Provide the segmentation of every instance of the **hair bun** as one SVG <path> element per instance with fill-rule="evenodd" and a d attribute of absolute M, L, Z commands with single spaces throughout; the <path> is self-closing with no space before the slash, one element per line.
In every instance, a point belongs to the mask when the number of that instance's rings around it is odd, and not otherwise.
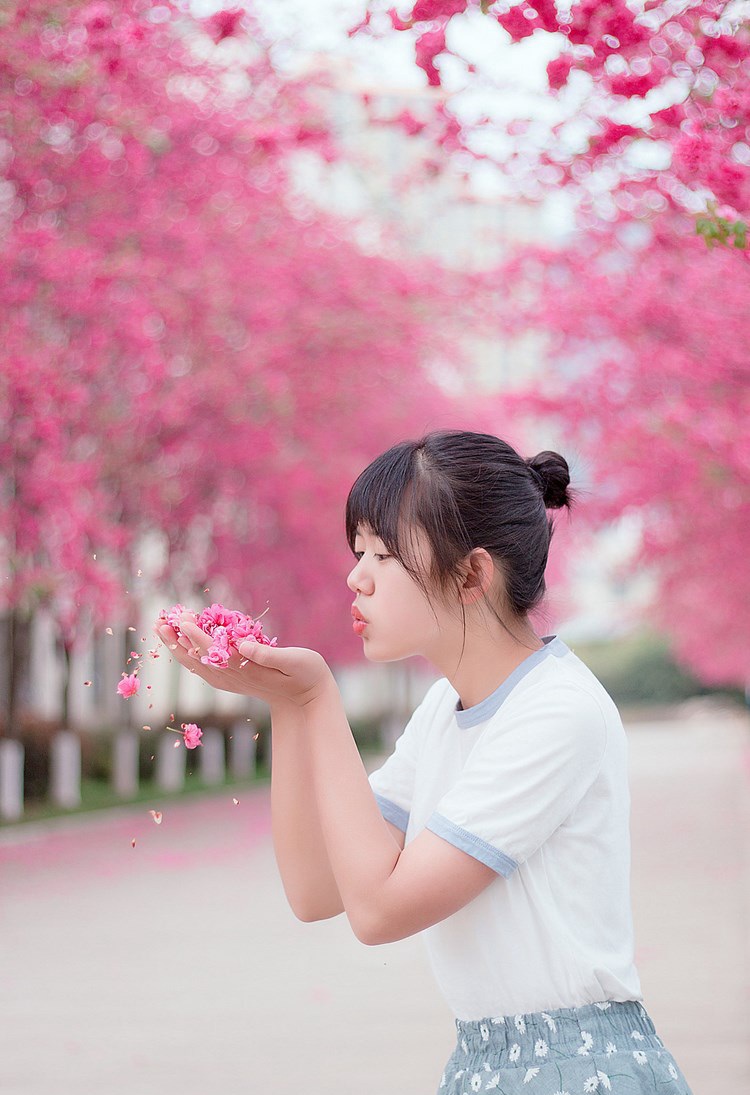
<path fill-rule="evenodd" d="M 547 450 L 526 461 L 528 467 L 538 478 L 542 492 L 544 504 L 547 509 L 554 509 L 571 506 L 571 499 L 568 488 L 570 483 L 570 476 L 568 463 L 560 454 Z"/>

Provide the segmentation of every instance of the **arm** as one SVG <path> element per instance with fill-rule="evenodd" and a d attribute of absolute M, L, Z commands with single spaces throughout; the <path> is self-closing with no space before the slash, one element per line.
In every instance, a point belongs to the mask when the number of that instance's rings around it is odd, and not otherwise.
<path fill-rule="evenodd" d="M 492 869 L 426 830 L 403 851 L 404 835 L 381 816 L 344 712 L 340 695 L 325 661 L 314 651 L 295 648 L 275 648 L 247 642 L 240 645 L 243 661 L 232 660 L 231 669 L 211 670 L 187 653 L 190 641 L 174 652 L 179 661 L 217 687 L 259 696 L 273 707 L 288 700 L 302 720 L 282 724 L 282 749 L 301 744 L 283 733 L 293 728 L 307 739 L 309 761 L 321 832 L 340 899 L 357 938 L 370 945 L 402 939 L 446 918 L 472 900 L 498 876 Z M 290 846 L 296 827 L 288 829 L 282 815 L 279 835 L 286 863 L 298 862 Z M 199 647 L 207 638 L 183 621 L 192 641 Z M 277 818 L 284 808 L 284 786 L 290 794 L 300 784 L 282 784 L 282 800 L 278 802 Z M 169 647 L 174 646 L 174 633 L 162 628 L 160 634 Z M 309 824 L 310 810 L 298 813 L 300 827 Z M 286 799 L 286 808 L 297 808 Z"/>
<path fill-rule="evenodd" d="M 459 910 L 498 877 L 492 869 L 429 831 L 422 832 L 404 851 L 394 838 L 395 827 L 389 826 L 380 814 L 344 713 L 341 699 L 331 675 L 305 705 L 305 724 L 311 747 L 310 758 L 322 829 L 330 861 L 347 916 L 357 937 L 366 944 L 378 944 L 404 938 L 428 927 Z"/>
<path fill-rule="evenodd" d="M 172 628 L 164 626 L 157 628 L 157 633 L 178 662 L 216 688 L 237 693 L 256 695 L 270 704 L 272 721 L 272 827 L 275 856 L 289 904 L 296 916 L 303 921 L 325 919 L 343 912 L 343 907 L 324 842 L 313 786 L 308 743 L 305 735 L 303 714 L 299 707 L 264 690 L 263 683 L 253 678 L 253 665 L 240 666 L 242 659 L 233 655 L 227 668 L 221 670 L 202 664 L 199 657 L 211 645 L 208 637 L 195 625 L 183 620 L 184 637 L 179 640 Z"/>
<path fill-rule="evenodd" d="M 271 802 L 274 851 L 289 905 L 301 921 L 325 920 L 341 913 L 344 909 L 325 845 L 313 786 L 310 752 L 305 732 L 304 717 L 299 709 L 290 704 L 278 704 L 272 708 L 272 791 Z"/>

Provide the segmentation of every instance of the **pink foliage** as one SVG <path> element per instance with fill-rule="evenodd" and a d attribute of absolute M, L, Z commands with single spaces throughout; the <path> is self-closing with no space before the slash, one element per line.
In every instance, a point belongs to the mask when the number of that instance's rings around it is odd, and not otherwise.
<path fill-rule="evenodd" d="M 225 89 L 231 50 L 207 62 L 190 45 L 207 23 L 192 20 L 181 4 L 164 2 L 155 21 L 140 0 L 94 3 L 29 0 L 9 13 L 0 38 L 0 127 L 3 187 L 0 209 L 0 308 L 8 318 L 0 355 L 0 464 L 3 470 L 0 533 L 5 559 L 0 608 L 47 606 L 68 641 L 88 622 L 112 622 L 136 608 L 135 574 L 144 535 L 159 529 L 166 549 L 160 587 L 172 580 L 175 598 L 216 579 L 226 593 L 262 612 L 268 598 L 275 627 L 338 658 L 357 656 L 348 626 L 347 556 L 340 520 L 349 483 L 375 453 L 401 437 L 453 421 L 453 405 L 426 376 L 435 355 L 451 354 L 470 292 L 436 264 L 386 258 L 359 251 L 348 223 L 294 203 L 288 183 L 288 159 L 301 147 L 328 160 L 338 154 L 310 80 L 298 81 L 277 72 L 248 9 L 242 27 L 253 31 L 253 51 L 242 59 L 242 78 L 260 94 L 230 96 Z M 219 39 L 239 30 L 239 11 L 211 17 Z M 341 613 L 342 627 L 320 627 Z"/>
<path fill-rule="evenodd" d="M 579 71 L 592 78 L 591 92 L 572 120 L 577 134 L 587 122 L 592 136 L 588 146 L 571 155 L 567 126 L 562 122 L 535 148 L 521 141 L 503 162 L 506 173 L 515 176 L 522 193 L 528 180 L 538 180 L 540 164 L 558 164 L 565 184 L 584 191 L 594 162 L 607 155 L 621 179 L 621 188 L 628 190 L 634 173 L 624 165 L 623 155 L 634 141 L 664 141 L 673 151 L 671 165 L 665 170 L 640 170 L 634 175 L 637 190 L 645 177 L 684 209 L 689 195 L 712 193 L 718 202 L 730 205 L 744 226 L 750 217 L 750 172 L 735 145 L 747 147 L 750 134 L 750 27 L 740 7 L 703 0 L 678 5 L 646 4 L 640 10 L 625 0 L 575 0 L 569 7 L 547 0 L 507 2 L 434 0 L 414 3 L 410 17 L 393 22 L 394 31 L 415 31 L 415 60 L 433 86 L 441 83 L 441 73 L 433 61 L 445 48 L 445 32 L 454 16 L 468 9 L 480 10 L 501 26 L 515 43 L 539 31 L 563 42 L 562 51 L 547 67 L 549 88 L 558 95 L 563 92 L 572 73 Z M 458 124 L 461 150 L 473 150 L 475 130 L 501 124 L 496 119 Z M 644 101 L 639 120 L 623 127 L 620 118 L 623 98 Z M 440 130 L 454 114 L 442 104 L 432 133 L 437 143 L 446 145 Z M 735 232 L 730 241 L 743 248 L 744 234 Z M 649 102 L 649 93 L 657 88 L 665 93 Z M 674 103 L 663 108 L 664 95 Z M 482 81 L 493 79 L 483 72 Z"/>
<path fill-rule="evenodd" d="M 665 216 L 635 226 L 625 223 L 580 237 L 577 245 L 563 252 L 526 252 L 504 270 L 504 284 L 514 284 L 504 319 L 510 330 L 538 329 L 546 334 L 548 371 L 530 390 L 505 400 L 506 412 L 554 417 L 567 440 L 582 456 L 594 480 L 577 516 L 599 526 L 627 513 L 638 513 L 643 526 L 643 542 L 635 567 L 647 569 L 657 579 L 657 593 L 650 615 L 671 637 L 675 652 L 705 681 L 746 685 L 747 661 L 739 636 L 750 626 L 750 568 L 746 565 L 750 530 L 750 374 L 744 336 L 750 297 L 750 269 L 725 249 L 706 250 L 702 242 Z"/>

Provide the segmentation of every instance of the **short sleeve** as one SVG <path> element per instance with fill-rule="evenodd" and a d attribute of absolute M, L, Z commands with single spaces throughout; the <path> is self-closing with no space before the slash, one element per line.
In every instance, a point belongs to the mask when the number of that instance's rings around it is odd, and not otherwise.
<path fill-rule="evenodd" d="M 506 877 L 543 845 L 579 805 L 600 770 L 607 739 L 607 719 L 595 696 L 579 687 L 561 682 L 552 694 L 544 689 L 521 698 L 511 707 L 506 704 L 481 735 L 455 784 L 439 801 L 425 827 Z"/>
<path fill-rule="evenodd" d="M 448 683 L 443 680 L 431 686 L 421 704 L 417 707 L 403 732 L 396 742 L 393 752 L 380 768 L 370 774 L 369 781 L 379 807 L 385 819 L 404 832 L 407 828 L 412 805 L 421 738 Z"/>

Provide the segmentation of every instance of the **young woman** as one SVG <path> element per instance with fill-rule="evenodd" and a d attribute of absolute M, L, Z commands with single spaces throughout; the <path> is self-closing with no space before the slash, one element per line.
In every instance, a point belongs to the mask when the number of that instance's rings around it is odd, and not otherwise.
<path fill-rule="evenodd" d="M 354 628 L 369 659 L 380 662 L 424 655 L 442 674 L 413 715 L 387 762 L 367 779 L 332 674 L 319 653 L 246 642 L 225 670 L 200 663 L 209 638 L 186 618 L 175 656 L 216 687 L 260 697 L 269 703 L 272 717 L 272 803 L 274 848 L 289 904 L 300 919 L 311 922 L 345 912 L 358 939 L 371 946 L 423 932 L 439 986 L 456 1017 L 457 1044 L 438 1084 L 442 1095 L 495 1091 L 509 1095 L 570 1095 L 599 1090 L 625 1094 L 690 1095 L 688 1085 L 645 1010 L 633 953 L 626 737 L 616 707 L 598 680 L 557 636 L 537 637 L 528 615 L 542 600 L 552 523 L 546 511 L 570 505 L 568 463 L 551 451 L 527 461 L 495 436 L 447 430 L 394 446 L 365 469 L 352 488 L 347 505 L 347 536 L 356 561 L 349 577 Z M 172 647 L 177 634 L 162 625 L 159 635 Z"/>

